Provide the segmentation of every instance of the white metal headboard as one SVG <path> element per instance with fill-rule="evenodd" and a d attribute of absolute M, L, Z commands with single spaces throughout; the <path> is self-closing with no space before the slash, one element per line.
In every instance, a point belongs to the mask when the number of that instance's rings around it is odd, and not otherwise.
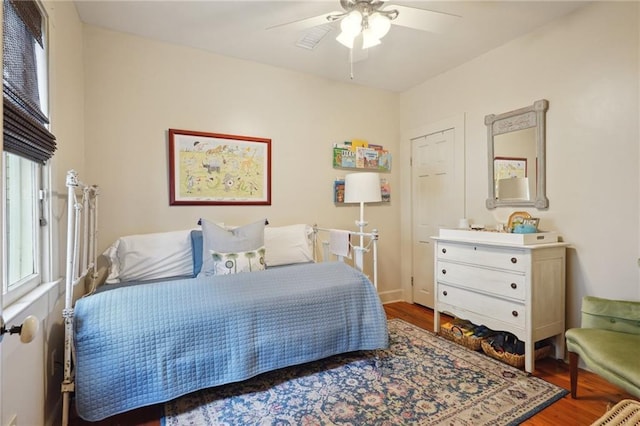
<path fill-rule="evenodd" d="M 66 183 L 68 191 L 66 271 L 65 304 L 63 315 L 65 330 L 64 353 L 64 370 L 61 388 L 63 399 L 62 426 L 68 425 L 69 417 L 70 393 L 74 391 L 74 380 L 72 368 L 73 344 L 73 324 L 74 312 L 73 303 L 74 287 L 81 279 L 90 275 L 94 285 L 97 278 L 97 229 L 99 188 L 95 185 L 86 185 L 79 181 L 77 171 L 71 170 L 67 172 Z M 80 248 L 83 256 L 78 260 Z"/>
<path fill-rule="evenodd" d="M 379 232 L 375 229 L 370 232 L 366 232 L 348 231 L 350 235 L 360 237 L 360 244 L 357 246 L 350 244 L 354 252 L 354 264 L 360 271 L 364 272 L 364 253 L 372 251 L 373 273 L 372 282 L 377 290 L 377 245 L 379 237 Z M 313 225 L 314 235 L 314 244 L 313 242 L 314 251 L 317 249 L 318 237 L 319 232 L 331 233 L 332 229 L 323 228 Z M 329 249 L 329 241 L 325 240 L 321 240 L 323 261 L 329 259 L 332 255 Z M 337 260 L 344 261 L 341 257 L 337 256 Z M 314 253 L 314 257 L 317 257 L 317 253 Z"/>

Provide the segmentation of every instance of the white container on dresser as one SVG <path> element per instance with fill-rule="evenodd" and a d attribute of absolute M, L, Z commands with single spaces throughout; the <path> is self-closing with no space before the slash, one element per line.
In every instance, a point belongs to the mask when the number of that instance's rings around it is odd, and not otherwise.
<path fill-rule="evenodd" d="M 565 305 L 565 276 L 566 244 L 557 242 L 533 244 L 517 244 L 492 241 L 483 241 L 484 232 L 470 231 L 470 235 L 463 238 L 435 237 L 435 288 L 434 331 L 438 332 L 440 328 L 440 313 L 442 312 L 480 324 L 497 331 L 509 331 L 525 342 L 525 371 L 534 372 L 534 343 L 554 336 L 555 358 L 564 359 Z"/>

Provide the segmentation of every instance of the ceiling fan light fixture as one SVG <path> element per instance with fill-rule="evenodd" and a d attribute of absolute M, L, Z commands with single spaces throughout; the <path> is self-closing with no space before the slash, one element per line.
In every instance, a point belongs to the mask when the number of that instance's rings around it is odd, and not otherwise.
<path fill-rule="evenodd" d="M 368 29 L 374 34 L 377 39 L 381 39 L 389 32 L 391 25 L 391 19 L 385 15 L 377 12 L 368 17 Z"/>
<path fill-rule="evenodd" d="M 352 49 L 354 45 L 355 35 L 351 35 L 342 31 L 336 38 L 337 41 L 341 44 L 350 49 Z"/>
<path fill-rule="evenodd" d="M 363 30 L 362 34 L 363 36 L 362 48 L 365 49 L 381 44 L 381 43 L 380 39 L 379 39 L 371 28 L 366 28 L 368 29 Z"/>
<path fill-rule="evenodd" d="M 343 18 L 340 24 L 341 31 L 345 34 L 354 37 L 360 33 L 362 29 L 362 25 L 363 17 L 359 11 L 355 10 L 347 14 L 347 16 Z"/>

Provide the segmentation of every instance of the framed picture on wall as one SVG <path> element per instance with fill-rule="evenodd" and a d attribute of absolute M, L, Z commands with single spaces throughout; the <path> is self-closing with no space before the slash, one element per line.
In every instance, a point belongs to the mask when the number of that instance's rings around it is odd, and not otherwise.
<path fill-rule="evenodd" d="M 169 129 L 169 157 L 170 205 L 271 205 L 271 139 L 173 129 Z"/>

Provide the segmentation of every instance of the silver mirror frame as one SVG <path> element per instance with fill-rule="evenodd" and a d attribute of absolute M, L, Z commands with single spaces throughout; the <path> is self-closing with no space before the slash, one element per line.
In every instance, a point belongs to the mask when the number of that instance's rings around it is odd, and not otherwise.
<path fill-rule="evenodd" d="M 513 207 L 534 207 L 540 209 L 548 208 L 549 202 L 546 196 L 546 158 L 545 154 L 546 134 L 546 112 L 548 108 L 548 102 L 545 98 L 537 101 L 531 106 L 496 115 L 492 114 L 485 116 L 485 121 L 488 131 L 488 198 L 485 205 L 489 209 L 506 206 Z M 494 161 L 494 137 L 498 135 L 534 127 L 536 131 L 537 176 L 536 185 L 536 200 L 522 201 L 511 200 L 503 201 L 496 199 Z"/>

